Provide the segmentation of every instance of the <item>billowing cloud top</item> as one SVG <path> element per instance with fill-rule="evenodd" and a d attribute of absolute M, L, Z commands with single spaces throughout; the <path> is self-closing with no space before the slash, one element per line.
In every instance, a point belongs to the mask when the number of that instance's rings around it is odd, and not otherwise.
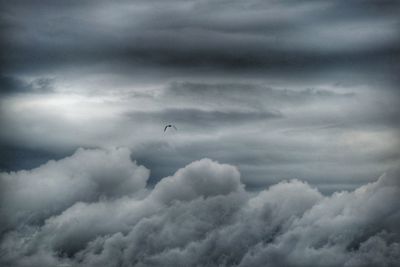
<path fill-rule="evenodd" d="M 152 188 L 144 187 L 150 171 L 131 160 L 127 149 L 120 148 L 106 151 L 80 149 L 70 157 L 57 161 L 51 161 L 33 170 L 1 174 L 2 195 L 1 218 L 2 235 L 1 244 L 2 255 L 0 262 L 3 266 L 259 266 L 267 265 L 282 266 L 397 266 L 400 259 L 400 211 L 398 205 L 400 198 L 400 186 L 398 173 L 387 173 L 372 183 L 366 184 L 351 192 L 344 191 L 325 197 L 315 188 L 298 180 L 283 181 L 257 193 L 246 191 L 240 179 L 240 174 L 235 167 L 206 159 L 191 163 L 171 176 L 164 178 Z"/>

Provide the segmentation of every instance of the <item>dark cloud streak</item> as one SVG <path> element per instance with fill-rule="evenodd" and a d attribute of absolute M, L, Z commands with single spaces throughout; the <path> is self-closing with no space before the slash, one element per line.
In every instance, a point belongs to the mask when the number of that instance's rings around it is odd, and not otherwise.
<path fill-rule="evenodd" d="M 232 126 L 244 125 L 255 121 L 262 122 L 263 120 L 278 119 L 283 117 L 282 113 L 267 111 L 227 111 L 209 111 L 197 109 L 184 109 L 186 108 L 174 109 L 172 108 L 155 112 L 133 112 L 127 115 L 129 117 L 134 121 L 158 121 L 162 123 L 174 122 L 178 125 L 188 126 L 193 127 L 199 131 L 203 131 L 203 128 L 227 126 L 227 127 Z"/>
<path fill-rule="evenodd" d="M 27 82 L 18 78 L 12 76 L 0 75 L 0 93 L 3 94 L 28 93 L 49 93 L 54 91 L 54 80 L 50 78 L 39 78 L 34 80 L 30 82 Z"/>
<path fill-rule="evenodd" d="M 5 4 L 4 24 L 9 25 L 5 33 L 8 37 L 2 48 L 5 52 L 5 62 L 13 72 L 26 71 L 33 71 L 76 66 L 91 67 L 101 66 L 109 71 L 116 69 L 128 72 L 138 69 L 157 70 L 189 73 L 200 72 L 204 73 L 221 72 L 260 72 L 266 75 L 310 75 L 317 72 L 340 69 L 373 75 L 377 72 L 390 72 L 395 73 L 398 68 L 400 39 L 392 35 L 398 33 L 396 25 L 398 21 L 392 12 L 399 9 L 399 3 L 390 1 L 380 4 L 374 1 L 351 1 L 345 4 L 340 1 L 333 3 L 325 1 L 301 2 L 296 5 L 303 12 L 290 7 L 291 2 L 278 3 L 273 1 L 266 4 L 256 1 L 254 5 L 236 3 L 223 10 L 224 3 L 188 3 L 184 5 L 179 1 L 171 1 L 169 5 L 176 5 L 180 8 L 157 8 L 161 3 L 157 1 L 149 3 L 120 1 L 114 5 L 103 2 L 95 6 L 86 1 L 78 6 L 76 2 L 61 8 L 58 4 L 44 2 L 32 7 L 21 4 Z M 114 21 L 98 20 L 99 14 L 107 13 L 112 17 L 120 10 L 126 10 Z M 367 30 L 371 27 L 386 27 L 381 38 L 374 36 L 372 31 Z M 323 34 L 310 35 L 309 28 L 320 23 Z M 355 28 L 343 26 L 336 30 L 344 18 L 350 23 L 357 23 Z M 357 40 L 358 36 L 363 36 L 364 32 L 371 44 Z M 336 34 L 348 39 L 333 40 Z M 27 16 L 15 17 L 18 11 Z M 43 14 L 43 19 L 37 17 L 38 13 Z M 31 8 L 35 10 L 34 17 Z M 221 8 L 214 7 L 222 4 Z M 50 19 L 51 23 L 43 20 Z"/>

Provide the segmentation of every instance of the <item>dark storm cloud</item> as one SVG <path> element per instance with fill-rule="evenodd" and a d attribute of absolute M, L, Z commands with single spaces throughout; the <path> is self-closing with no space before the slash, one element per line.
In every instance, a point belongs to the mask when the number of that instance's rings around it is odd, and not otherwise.
<path fill-rule="evenodd" d="M 284 266 L 396 266 L 400 258 L 400 212 L 398 206 L 400 191 L 398 172 L 389 172 L 374 182 L 364 185 L 354 191 L 337 193 L 326 198 L 308 184 L 297 180 L 283 181 L 257 193 L 251 193 L 245 190 L 239 172 L 235 167 L 206 159 L 193 162 L 156 184 L 153 189 L 144 189 L 149 173 L 147 169 L 130 161 L 129 151 L 122 148 L 107 151 L 97 150 L 78 150 L 73 156 L 57 161 L 52 161 L 34 170 L 9 173 L 1 173 L 2 195 L 1 215 L 8 220 L 1 221 L 3 231 L 0 245 L 2 252 L 1 262 L 3 266 L 170 266 L 259 266 L 263 265 Z M 47 194 L 38 194 L 38 190 L 45 190 Z M 82 166 L 82 160 L 89 163 Z"/>
<path fill-rule="evenodd" d="M 39 78 L 34 80 L 30 82 L 27 82 L 21 79 L 10 76 L 4 75 L 0 75 L 0 94 L 28 93 L 49 93 L 54 91 L 54 80 L 49 78 Z"/>
<path fill-rule="evenodd" d="M 166 2 L 120 1 L 113 3 L 88 1 L 81 3 L 73 2 L 69 5 L 51 2 L 14 2 L 4 3 L 2 15 L 6 40 L 3 45 L 5 60 L 12 71 L 26 70 L 33 71 L 65 67 L 88 66 L 105 68 L 109 71 L 132 71 L 136 69 L 161 70 L 168 71 L 176 69 L 184 73 L 192 73 L 216 71 L 262 71 L 268 75 L 291 72 L 291 76 L 314 73 L 326 70 L 344 68 L 351 71 L 374 73 L 383 71 L 394 74 L 399 56 L 398 20 L 396 11 L 400 9 L 398 2 L 386 1 L 382 4 L 374 1 L 323 1 L 301 2 L 253 1 L 248 3 L 216 1 L 194 2 L 170 1 Z"/>

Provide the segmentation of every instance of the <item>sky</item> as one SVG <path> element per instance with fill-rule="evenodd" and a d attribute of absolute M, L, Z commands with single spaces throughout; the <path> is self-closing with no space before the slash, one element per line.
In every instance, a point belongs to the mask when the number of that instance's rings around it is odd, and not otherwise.
<path fill-rule="evenodd" d="M 2 266 L 307 266 L 395 266 L 400 260 L 400 211 L 397 204 L 400 199 L 399 167 L 400 159 L 400 1 L 388 0 L 266 0 L 176 0 L 56 1 L 52 0 L 32 1 L 0 1 L 0 199 L 0 262 Z M 163 130 L 166 124 L 175 125 L 177 129 Z"/>

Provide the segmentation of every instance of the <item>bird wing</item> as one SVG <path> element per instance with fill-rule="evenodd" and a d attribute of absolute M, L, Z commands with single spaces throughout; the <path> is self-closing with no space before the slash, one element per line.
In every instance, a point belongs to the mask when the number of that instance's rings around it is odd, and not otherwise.
<path fill-rule="evenodd" d="M 177 129 L 177 128 L 174 124 L 173 127 L 176 131 Z"/>
<path fill-rule="evenodd" d="M 165 132 L 168 127 L 169 126 L 165 126 L 164 131 Z"/>

